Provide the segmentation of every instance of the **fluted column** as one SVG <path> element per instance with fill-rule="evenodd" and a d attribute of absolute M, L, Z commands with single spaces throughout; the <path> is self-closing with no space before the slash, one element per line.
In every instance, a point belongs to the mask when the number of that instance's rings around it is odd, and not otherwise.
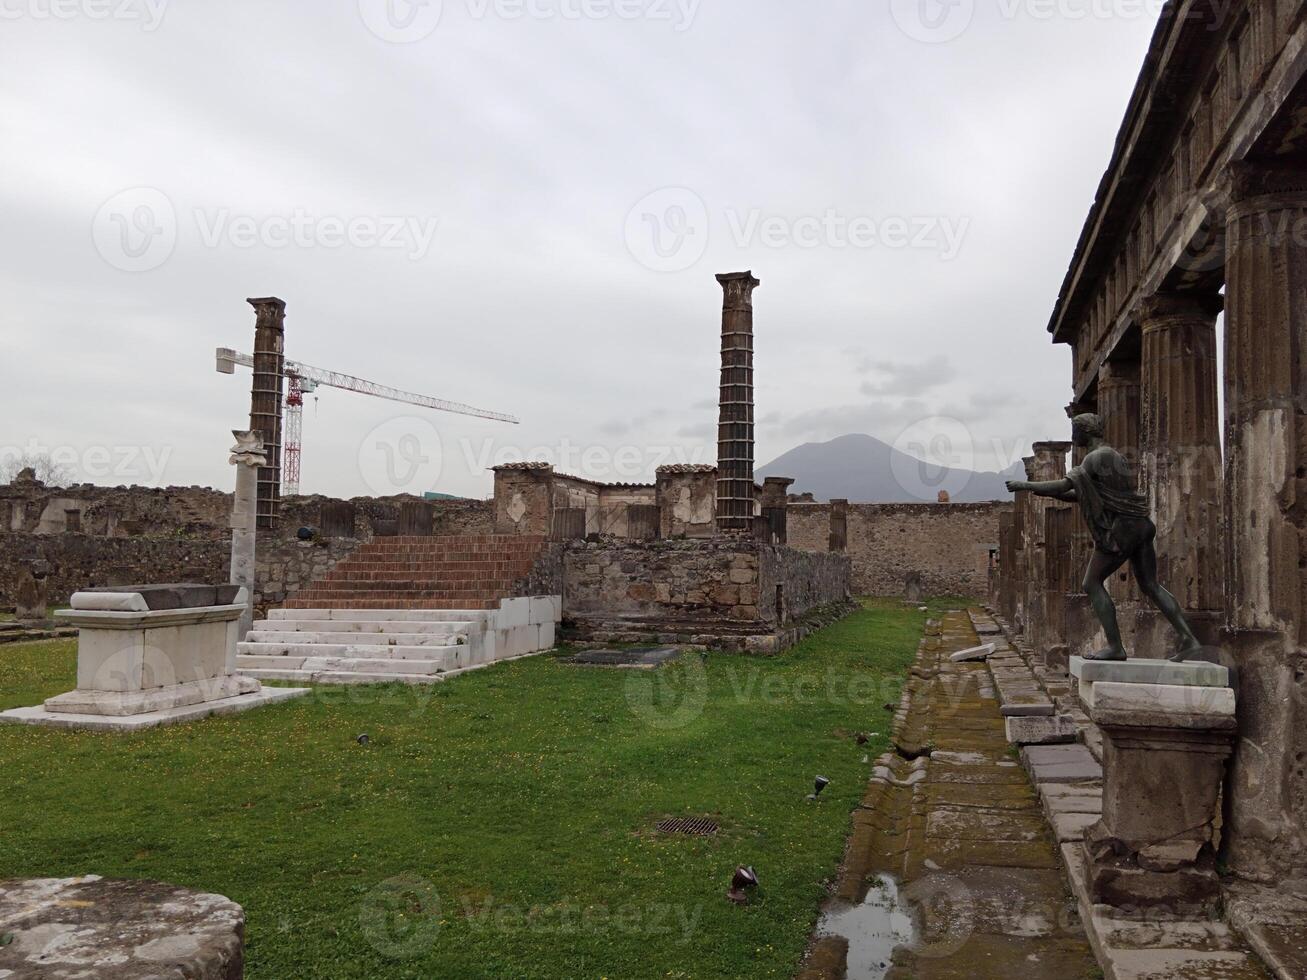
<path fill-rule="evenodd" d="M 1140 365 L 1138 361 L 1107 361 L 1101 367 L 1098 378 L 1098 413 L 1103 419 L 1107 443 L 1123 455 L 1134 473 L 1138 472 L 1140 440 Z M 1140 598 L 1138 588 L 1128 568 L 1123 568 L 1108 583 L 1108 590 L 1118 603 L 1135 602 Z"/>
<path fill-rule="evenodd" d="M 1226 484 L 1231 540 L 1227 609 L 1231 623 L 1238 628 L 1283 630 L 1298 638 L 1302 623 L 1302 574 L 1299 565 L 1299 487 L 1307 457 L 1307 388 L 1303 375 L 1307 351 L 1307 243 L 1302 240 L 1307 223 L 1307 174 L 1242 168 L 1235 172 L 1232 206 L 1227 227 L 1227 312 L 1225 346 Z"/>
<path fill-rule="evenodd" d="M 1216 319 L 1222 308 L 1222 298 L 1215 294 L 1163 293 L 1147 299 L 1137 313 L 1142 335 L 1140 406 L 1140 487 L 1147 493 L 1158 532 L 1156 546 L 1160 579 L 1188 611 L 1213 610 L 1222 606 L 1223 551 L 1220 535 L 1222 500 L 1221 458 L 1217 392 Z"/>
<path fill-rule="evenodd" d="M 1301 819 L 1307 790 L 1307 658 L 1303 651 L 1307 513 L 1307 175 L 1302 169 L 1273 170 L 1240 165 L 1234 170 L 1227 226 L 1225 359 L 1227 576 L 1225 586 L 1228 639 L 1239 667 L 1239 734 L 1231 783 L 1227 843 L 1229 864 L 1238 873 L 1276 880 L 1307 876 L 1307 828 Z"/>
<path fill-rule="evenodd" d="M 1132 361 L 1107 361 L 1101 367 L 1098 378 L 1097 412 L 1103 418 L 1106 441 L 1130 461 L 1132 466 L 1137 466 L 1140 441 L 1140 364 Z"/>
<path fill-rule="evenodd" d="M 1023 492 L 1020 505 L 1027 509 L 1024 521 L 1026 539 L 1025 548 L 1027 600 L 1026 635 L 1037 648 L 1048 643 L 1047 598 L 1051 583 L 1056 577 L 1056 570 L 1050 567 L 1046 536 L 1046 513 L 1050 508 L 1064 506 L 1051 499 Z M 1030 480 L 1038 482 L 1056 481 L 1066 476 L 1066 456 L 1072 444 L 1062 441 L 1041 441 L 1033 444 L 1033 456 L 1027 460 L 1026 467 Z"/>

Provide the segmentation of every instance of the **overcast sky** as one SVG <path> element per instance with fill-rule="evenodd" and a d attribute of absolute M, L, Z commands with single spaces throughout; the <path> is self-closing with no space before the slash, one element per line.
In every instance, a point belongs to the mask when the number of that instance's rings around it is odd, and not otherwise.
<path fill-rule="evenodd" d="M 548 452 L 568 470 L 601 479 L 645 479 L 660 462 L 713 461 L 721 294 L 714 272 L 754 270 L 759 463 L 803 442 L 863 431 L 912 451 L 944 432 L 955 464 L 998 469 L 1027 452 L 1032 439 L 1066 437 L 1070 350 L 1050 343 L 1045 327 L 1161 7 L 1142 0 L 778 0 L 398 0 L 222 0 L 0 0 L 2 162 L 0 450 L 60 449 L 90 482 L 231 486 L 230 430 L 248 424 L 249 372 L 215 373 L 214 347 L 252 348 L 251 296 L 285 298 L 287 355 L 312 365 L 520 416 L 520 426 L 440 414 L 325 388 L 305 408 L 303 491 L 347 495 L 430 488 L 483 497 L 495 462 Z"/>

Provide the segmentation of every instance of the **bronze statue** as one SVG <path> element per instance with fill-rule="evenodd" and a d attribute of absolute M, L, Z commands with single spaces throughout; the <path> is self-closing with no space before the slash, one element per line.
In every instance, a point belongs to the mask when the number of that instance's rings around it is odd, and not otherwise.
<path fill-rule="evenodd" d="M 1082 463 L 1071 470 L 1066 479 L 1043 482 L 1009 481 L 1007 487 L 1012 492 L 1028 491 L 1037 495 L 1078 503 L 1096 545 L 1083 584 L 1109 644 L 1086 659 L 1112 661 L 1129 659 L 1121 640 L 1114 603 L 1103 583 L 1128 560 L 1142 593 L 1156 605 L 1179 635 L 1182 648 L 1170 659 L 1179 663 L 1201 650 L 1202 645 L 1193 633 L 1175 597 L 1157 581 L 1157 561 L 1154 543 L 1156 531 L 1146 498 L 1137 492 L 1135 478 L 1126 459 L 1105 442 L 1102 419 L 1090 413 L 1073 418 L 1073 444 L 1088 450 Z"/>

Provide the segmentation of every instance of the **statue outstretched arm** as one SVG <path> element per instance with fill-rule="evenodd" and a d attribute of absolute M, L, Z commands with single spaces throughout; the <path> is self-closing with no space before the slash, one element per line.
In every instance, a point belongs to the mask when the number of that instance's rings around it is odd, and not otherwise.
<path fill-rule="evenodd" d="M 1077 498 L 1073 483 L 1069 478 L 1055 481 L 1033 482 L 1014 480 L 1007 482 L 1007 487 L 1010 492 L 1016 492 L 1025 491 L 1033 493 L 1038 496 L 1054 498 L 1070 502 L 1076 502 Z"/>

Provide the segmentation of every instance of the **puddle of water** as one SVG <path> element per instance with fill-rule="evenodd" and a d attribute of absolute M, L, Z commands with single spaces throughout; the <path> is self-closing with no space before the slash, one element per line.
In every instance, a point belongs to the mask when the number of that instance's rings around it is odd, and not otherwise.
<path fill-rule="evenodd" d="M 891 965 L 892 954 L 896 947 L 913 945 L 917 938 L 916 924 L 906 902 L 901 897 L 898 883 L 892 876 L 881 874 L 873 880 L 862 903 L 857 905 L 842 903 L 823 912 L 817 927 L 818 934 L 838 936 L 848 940 L 847 980 L 883 980 Z"/>

